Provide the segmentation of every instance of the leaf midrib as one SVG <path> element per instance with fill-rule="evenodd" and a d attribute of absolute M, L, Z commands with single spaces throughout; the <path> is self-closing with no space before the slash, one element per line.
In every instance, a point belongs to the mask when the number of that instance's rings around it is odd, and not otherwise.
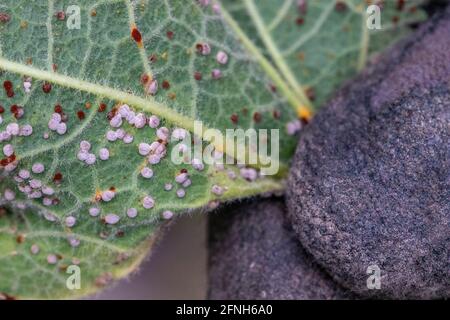
<path fill-rule="evenodd" d="M 0 57 L 0 69 L 25 76 L 29 76 L 36 79 L 53 83 L 66 87 L 90 93 L 102 97 L 128 104 L 143 111 L 148 112 L 161 117 L 176 125 L 194 133 L 194 123 L 196 119 L 185 116 L 164 104 L 158 102 L 154 100 L 145 99 L 141 97 L 112 88 L 98 84 L 78 79 L 65 75 L 40 69 L 22 64 Z M 216 149 L 221 150 L 226 153 L 222 144 L 218 144 L 215 139 L 204 135 L 211 128 L 203 125 L 202 136 L 203 140 L 211 143 Z M 233 142 L 226 139 L 226 144 L 233 145 Z M 270 159 L 272 163 L 279 162 L 274 159 Z M 256 163 L 255 167 L 261 166 Z M 282 163 L 278 165 L 284 166 Z M 249 152 L 253 152 L 251 149 Z"/>
<path fill-rule="evenodd" d="M 158 115 L 177 125 L 193 131 L 194 128 L 193 123 L 195 120 L 185 116 L 166 106 L 154 100 L 150 100 L 109 87 L 90 82 L 53 72 L 51 72 L 25 65 L 0 57 L 0 69 L 22 75 L 30 76 L 36 79 L 51 82 L 66 87 L 90 93 L 113 100 L 118 101 L 132 105 L 144 111 Z"/>

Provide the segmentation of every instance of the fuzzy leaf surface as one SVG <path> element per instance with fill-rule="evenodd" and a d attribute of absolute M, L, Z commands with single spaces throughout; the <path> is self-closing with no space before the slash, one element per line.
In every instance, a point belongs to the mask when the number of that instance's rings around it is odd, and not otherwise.
<path fill-rule="evenodd" d="M 118 139 L 112 142 L 106 139 L 107 131 L 119 129 L 111 127 L 108 117 L 114 109 L 126 103 L 136 114 L 157 115 L 161 121 L 160 127 L 192 129 L 194 120 L 201 120 L 204 127 L 223 131 L 227 128 L 280 128 L 281 161 L 286 164 L 295 146 L 295 139 L 285 134 L 285 123 L 294 118 L 294 114 L 268 86 L 269 80 L 247 53 L 219 16 L 197 5 L 196 1 L 76 1 L 80 9 L 80 29 L 68 29 L 71 13 L 66 10 L 74 1 L 13 1 L 1 2 L 0 11 L 9 15 L 11 20 L 0 24 L 1 55 L 0 59 L 1 83 L 10 80 L 14 96 L 8 97 L 8 90 L 0 90 L 0 103 L 5 109 L 1 131 L 5 133 L 9 124 L 16 123 L 21 127 L 31 124 L 33 131 L 30 136 L 15 136 L 1 142 L 1 147 L 13 146 L 15 160 L 2 168 L 1 186 L 3 210 L 0 219 L 0 293 L 20 298 L 41 297 L 45 298 L 78 296 L 89 293 L 134 269 L 148 250 L 159 227 L 163 223 L 162 212 L 169 210 L 175 214 L 200 209 L 217 200 L 222 201 L 282 189 L 282 183 L 277 179 L 269 177 L 250 182 L 240 177 L 238 167 L 229 168 L 237 175 L 236 179 L 229 178 L 229 173 L 208 165 L 200 172 L 189 165 L 172 163 L 170 155 L 176 144 L 169 141 L 166 156 L 157 164 L 149 164 L 147 157 L 139 155 L 139 144 L 157 142 L 156 130 L 148 125 L 138 129 L 123 119 L 122 129 L 133 137 L 131 144 Z M 66 269 L 75 262 L 81 269 L 82 281 L 80 290 L 67 290 L 66 285 Z M 67 130 L 63 135 L 51 130 L 48 125 L 56 106 L 61 107 Z M 96 155 L 96 163 L 89 165 L 78 159 L 81 141 L 88 141 L 91 146 L 89 153 Z M 157 79 L 159 87 L 155 95 L 148 95 L 142 77 L 147 74 L 150 79 Z M 192 185 L 184 188 L 174 180 L 183 169 L 187 169 Z M 198 43 L 208 43 L 212 49 L 209 55 L 198 54 L 196 47 Z M 9 109 L 14 105 L 24 109 L 24 115 L 17 120 Z M 219 65 L 215 55 L 220 51 L 227 53 L 229 62 Z M 140 172 L 145 165 L 154 171 L 150 180 L 143 177 Z M 155 204 L 150 210 L 142 207 L 146 196 L 153 197 Z M 116 214 L 121 220 L 113 225 L 105 223 L 108 214 Z M 135 25 L 142 37 L 142 46 L 131 36 Z M 210 74 L 214 68 L 222 71 L 222 79 L 214 80 Z M 109 160 L 101 160 L 99 154 L 102 147 L 109 150 Z M 116 196 L 108 202 L 100 197 L 112 189 Z M 42 164 L 45 169 L 42 173 L 32 173 L 33 164 Z M 129 218 L 126 213 L 132 207 L 138 211 L 137 217 Z M 29 179 L 20 179 L 20 170 L 27 170 L 31 174 Z M 21 193 L 32 184 L 37 179 L 42 186 Z M 213 185 L 223 188 L 223 196 L 211 192 Z M 50 187 L 55 191 L 52 195 L 42 194 L 42 187 Z M 89 208 L 99 208 L 100 214 L 93 218 L 89 213 Z M 24 92 L 24 81 L 31 80 L 31 92 Z M 76 223 L 70 228 L 66 223 L 67 217 L 75 217 Z M 181 198 L 176 195 L 179 189 L 185 189 L 185 196 Z M 229 119 L 234 113 L 239 117 L 235 124 Z M 39 248 L 39 253 L 31 254 L 33 244 Z M 174 185 L 171 191 L 164 191 L 167 183 Z M 16 194 L 12 202 L 4 192 Z M 201 73 L 203 79 L 195 80 L 195 72 Z M 51 92 L 44 92 L 44 87 L 50 83 Z M 254 113 L 261 115 L 261 120 L 254 121 Z M 280 117 L 273 117 L 274 110 L 280 111 Z M 57 263 L 49 263 L 53 256 L 57 257 Z M 64 19 L 57 13 L 67 11 Z M 101 113 L 101 105 L 108 107 Z"/>
<path fill-rule="evenodd" d="M 371 55 L 382 50 L 411 31 L 408 25 L 422 21 L 427 17 L 419 6 L 423 1 L 419 0 L 405 1 L 383 1 L 380 12 L 380 29 L 369 29 L 366 24 L 369 17 L 374 15 L 372 10 L 367 15 L 368 1 L 356 0 L 284 0 L 280 1 L 264 0 L 223 0 L 223 4 L 232 19 L 236 22 L 237 26 L 278 70 L 283 75 L 285 82 L 302 102 L 319 108 L 343 82 L 355 75 L 357 71 L 362 69 Z"/>

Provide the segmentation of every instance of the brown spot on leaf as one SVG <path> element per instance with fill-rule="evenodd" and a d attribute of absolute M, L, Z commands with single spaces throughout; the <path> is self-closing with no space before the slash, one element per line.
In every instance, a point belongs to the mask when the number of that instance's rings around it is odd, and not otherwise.
<path fill-rule="evenodd" d="M 77 113 L 77 116 L 79 120 L 81 120 L 85 119 L 85 113 L 81 110 L 80 109 Z"/>
<path fill-rule="evenodd" d="M 202 74 L 200 72 L 196 71 L 194 73 L 194 79 L 198 81 L 202 80 Z"/>
<path fill-rule="evenodd" d="M 63 11 L 58 11 L 55 15 L 57 19 L 57 20 L 62 21 L 64 21 L 66 17 L 65 12 Z"/>
<path fill-rule="evenodd" d="M 169 81 L 165 80 L 163 80 L 162 84 L 162 88 L 166 90 L 170 89 L 170 85 Z"/>
<path fill-rule="evenodd" d="M 42 87 L 43 92 L 47 94 L 51 92 L 52 88 L 52 85 L 50 83 L 46 82 L 45 81 Z"/>
<path fill-rule="evenodd" d="M 56 172 L 53 178 L 53 182 L 58 183 L 60 183 L 62 181 L 63 177 L 62 173 L 58 172 Z"/>
<path fill-rule="evenodd" d="M 151 56 L 150 54 L 149 60 L 152 64 L 153 63 L 157 61 L 157 56 L 156 54 L 152 54 Z"/>
<path fill-rule="evenodd" d="M 313 87 L 310 87 L 306 89 L 306 94 L 309 100 L 314 101 L 316 99 L 316 95 L 315 90 Z"/>
<path fill-rule="evenodd" d="M 6 166 L 11 163 L 15 161 L 16 159 L 16 158 L 15 154 L 12 154 L 11 156 L 4 158 L 0 160 L 0 165 L 2 166 Z"/>
<path fill-rule="evenodd" d="M 14 106 L 13 104 L 10 108 L 10 112 L 14 114 L 18 112 L 18 106 L 14 104 Z"/>
<path fill-rule="evenodd" d="M 253 115 L 253 120 L 256 124 L 257 123 L 261 122 L 262 118 L 261 114 L 259 112 L 255 112 Z"/>
<path fill-rule="evenodd" d="M 335 10 L 338 12 L 342 12 L 346 11 L 347 7 L 346 3 L 342 1 L 337 1 L 335 5 Z"/>
<path fill-rule="evenodd" d="M 274 84 L 270 83 L 272 84 L 269 84 L 269 87 L 272 92 L 275 93 L 277 92 L 277 88 Z"/>
<path fill-rule="evenodd" d="M 100 103 L 98 110 L 98 112 L 103 112 L 107 109 L 107 105 L 104 103 Z"/>
<path fill-rule="evenodd" d="M 122 230 L 120 230 L 116 232 L 115 236 L 119 238 L 122 238 L 125 234 L 126 233 Z"/>
<path fill-rule="evenodd" d="M 11 17 L 10 15 L 4 12 L 0 12 L 0 23 L 6 24 L 7 23 L 10 21 Z"/>
<path fill-rule="evenodd" d="M 116 115 L 118 110 L 117 107 L 113 107 L 107 114 L 107 118 L 108 120 L 112 120 L 112 118 Z"/>
<path fill-rule="evenodd" d="M 276 109 L 274 110 L 273 110 L 272 114 L 275 120 L 276 119 L 280 119 L 281 115 L 281 111 L 277 109 Z"/>
<path fill-rule="evenodd" d="M 64 264 L 63 264 L 59 266 L 58 269 L 63 272 L 66 272 L 68 267 L 68 265 Z"/>
<path fill-rule="evenodd" d="M 23 117 L 24 113 L 24 109 L 20 106 L 16 105 L 12 105 L 10 108 L 11 113 L 13 114 L 16 119 L 19 119 Z"/>
<path fill-rule="evenodd" d="M 405 1 L 406 0 L 397 0 L 397 4 L 396 8 L 398 11 L 402 11 L 404 9 Z"/>
<path fill-rule="evenodd" d="M 25 240 L 25 235 L 21 234 L 20 234 L 16 237 L 16 241 L 18 244 L 22 244 Z"/>
<path fill-rule="evenodd" d="M 135 42 L 139 44 L 137 45 L 142 45 L 142 36 L 139 30 L 135 27 L 133 27 L 131 33 L 131 35 Z"/>
<path fill-rule="evenodd" d="M 63 112 L 62 106 L 60 104 L 56 104 L 58 105 L 55 105 L 54 110 L 55 113 L 62 114 Z"/>
<path fill-rule="evenodd" d="M 140 79 L 141 83 L 142 84 L 144 85 L 148 83 L 150 79 L 150 77 L 147 73 L 143 73 L 145 74 L 142 74 Z"/>
<path fill-rule="evenodd" d="M 234 113 L 234 115 L 233 113 L 230 117 L 230 121 L 231 120 L 233 124 L 237 124 L 239 119 L 238 115 Z"/>
<path fill-rule="evenodd" d="M 4 81 L 3 85 L 7 95 L 7 97 L 12 98 L 14 96 L 13 83 L 11 81 L 7 80 L 5 81 Z"/>

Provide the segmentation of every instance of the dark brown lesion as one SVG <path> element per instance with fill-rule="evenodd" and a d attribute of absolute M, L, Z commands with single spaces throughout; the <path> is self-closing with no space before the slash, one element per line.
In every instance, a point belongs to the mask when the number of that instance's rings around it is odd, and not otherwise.
<path fill-rule="evenodd" d="M 16 242 L 19 244 L 21 244 L 25 242 L 26 236 L 23 234 L 18 234 L 16 238 Z"/>
<path fill-rule="evenodd" d="M 13 153 L 11 156 L 4 158 L 0 160 L 0 165 L 4 167 L 5 167 L 9 164 L 13 163 L 16 159 L 16 155 Z"/>
<path fill-rule="evenodd" d="M 0 24 L 4 24 L 8 23 L 11 19 L 11 16 L 5 12 L 0 12 Z"/>

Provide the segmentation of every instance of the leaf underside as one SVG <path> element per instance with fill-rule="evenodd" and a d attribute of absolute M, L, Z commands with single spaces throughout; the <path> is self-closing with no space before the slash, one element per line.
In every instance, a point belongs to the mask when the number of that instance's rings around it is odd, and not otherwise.
<path fill-rule="evenodd" d="M 282 190 L 284 176 L 262 177 L 250 182 L 240 175 L 240 168 L 234 165 L 205 165 L 204 170 L 196 170 L 189 164 L 176 165 L 170 159 L 171 150 L 178 145 L 168 141 L 166 156 L 157 164 L 149 164 L 147 157 L 139 154 L 139 144 L 158 141 L 156 130 L 148 125 L 138 128 L 124 120 L 121 129 L 134 138 L 130 144 L 119 139 L 111 143 L 106 137 L 111 128 L 110 121 L 121 105 L 126 104 L 137 114 L 158 116 L 161 121 L 159 127 L 192 129 L 194 120 L 202 120 L 204 127 L 223 131 L 228 128 L 280 129 L 280 165 L 287 168 L 297 140 L 285 129 L 297 116 L 288 99 L 278 88 L 273 76 L 251 52 L 239 34 L 222 15 L 231 17 L 281 76 L 284 85 L 298 97 L 307 86 L 315 89 L 315 104 L 320 105 L 342 81 L 356 72 L 362 47 L 361 18 L 356 4 L 345 12 L 328 11 L 330 1 L 313 1 L 304 17 L 304 25 L 296 25 L 295 1 L 257 1 L 260 18 L 272 31 L 266 34 L 284 55 L 283 60 L 289 67 L 300 87 L 292 85 L 253 25 L 245 2 L 224 0 L 221 14 L 212 6 L 204 6 L 195 1 L 118 0 L 76 1 L 81 10 L 80 29 L 68 29 L 67 24 L 69 17 L 60 15 L 75 1 L 48 1 L 5 0 L 0 5 L 0 79 L 4 88 L 0 90 L 1 117 L 0 134 L 11 131 L 16 122 L 22 131 L 29 124 L 33 133 L 3 137 L 0 146 L 4 149 L 13 148 L 13 155 L 4 154 L 1 167 L 0 234 L 0 297 L 29 298 L 70 298 L 92 293 L 134 270 L 150 249 L 165 222 L 165 212 L 180 213 L 212 208 L 217 202 Z M 364 42 L 369 55 L 405 33 L 405 29 L 400 27 L 391 32 L 374 34 L 370 45 Z M 81 268 L 81 290 L 70 290 L 66 287 L 67 267 L 74 264 Z M 97 157 L 95 163 L 89 164 L 78 159 L 81 140 L 91 144 L 89 151 Z M 56 110 L 62 117 L 68 131 L 61 134 L 49 128 L 49 122 Z M 192 184 L 183 187 L 174 179 L 186 169 Z M 148 82 L 155 78 L 160 85 L 154 96 L 148 93 Z M 203 55 L 197 52 L 198 44 L 210 44 L 211 54 Z M 228 63 L 220 64 L 215 57 L 220 50 L 228 55 Z M 145 166 L 153 170 L 152 178 L 144 178 L 140 172 Z M 146 209 L 143 204 L 148 196 L 155 200 L 153 208 Z M 109 150 L 109 160 L 100 160 L 101 148 Z M 101 196 L 112 190 L 115 198 L 106 202 Z M 214 80 L 211 73 L 215 69 L 220 69 L 223 77 Z M 135 27 L 143 38 L 141 44 L 132 35 Z M 121 219 L 115 224 L 108 224 L 110 213 Z M 131 207 L 137 210 L 136 218 L 126 215 Z M 100 209 L 97 217 L 89 214 L 91 208 Z M 186 192 L 183 198 L 176 194 L 181 188 Z M 303 32 L 310 35 L 306 41 L 301 40 Z M 165 190 L 166 183 L 174 186 L 169 192 Z M 23 178 L 23 170 L 30 172 L 30 177 Z M 42 163 L 44 170 L 32 170 Z M 211 191 L 219 186 L 223 194 Z M 321 16 L 327 21 L 317 26 Z M 329 30 L 329 19 L 335 27 Z M 31 88 L 26 90 L 26 82 L 31 83 Z M 348 28 L 348 33 L 336 31 Z"/>
<path fill-rule="evenodd" d="M 333 92 L 346 80 L 350 78 L 365 65 L 370 55 L 381 50 L 410 32 L 408 25 L 422 21 L 426 18 L 425 12 L 417 7 L 423 0 L 407 1 L 399 5 L 400 1 L 384 1 L 381 10 L 381 29 L 367 29 L 367 1 L 355 0 L 326 1 L 322 0 L 286 0 L 282 1 L 260 0 L 226 0 L 223 4 L 244 33 L 249 37 L 261 53 L 285 74 L 286 83 L 296 95 L 302 97 L 301 90 L 312 106 L 320 107 L 328 100 Z M 373 0 L 373 4 L 380 3 Z"/>

